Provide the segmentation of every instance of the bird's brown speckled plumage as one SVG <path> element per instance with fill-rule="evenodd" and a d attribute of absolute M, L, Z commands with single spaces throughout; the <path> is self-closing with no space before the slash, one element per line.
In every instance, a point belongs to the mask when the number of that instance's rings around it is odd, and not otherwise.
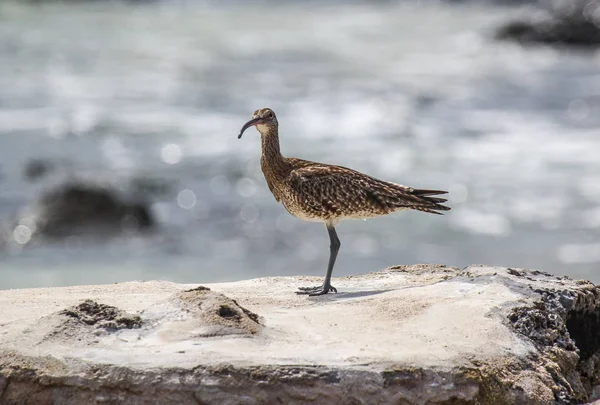
<path fill-rule="evenodd" d="M 423 190 L 383 181 L 345 167 L 325 164 L 294 158 L 283 157 L 280 152 L 277 119 L 272 109 L 265 108 L 254 111 L 253 118 L 242 129 L 239 136 L 250 126 L 256 126 L 261 134 L 262 148 L 261 167 L 270 190 L 277 201 L 281 202 L 292 215 L 304 220 L 324 222 L 328 226 L 333 243 L 337 236 L 333 228 L 341 219 L 357 219 L 374 217 L 405 209 L 412 209 L 436 214 L 451 209 L 441 204 L 447 200 L 435 196 L 447 192 L 436 190 Z M 329 289 L 336 290 L 329 285 L 324 285 L 325 292 L 321 291 L 316 295 L 325 294 Z"/>

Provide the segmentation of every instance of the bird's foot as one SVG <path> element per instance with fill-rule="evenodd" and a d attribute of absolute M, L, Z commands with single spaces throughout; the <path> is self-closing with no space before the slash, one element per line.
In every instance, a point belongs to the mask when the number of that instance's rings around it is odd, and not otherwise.
<path fill-rule="evenodd" d="M 337 293 L 337 289 L 334 287 L 330 285 L 321 285 L 323 286 L 307 287 L 299 287 L 299 291 L 296 292 L 296 294 L 313 296 L 317 296 L 326 294 L 330 292 L 334 292 Z"/>

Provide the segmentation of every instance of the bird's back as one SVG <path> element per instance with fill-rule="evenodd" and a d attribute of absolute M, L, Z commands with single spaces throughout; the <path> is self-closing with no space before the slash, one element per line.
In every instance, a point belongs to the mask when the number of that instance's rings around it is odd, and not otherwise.
<path fill-rule="evenodd" d="M 333 222 L 346 218 L 368 218 L 387 214 L 402 209 L 414 209 L 437 214 L 441 211 L 449 210 L 449 208 L 440 204 L 447 200 L 432 196 L 446 193 L 436 190 L 419 190 L 393 183 L 383 181 L 345 167 L 319 163 L 293 158 L 284 158 L 285 163 L 277 174 L 269 176 L 265 173 L 269 187 L 279 202 L 280 200 L 290 213 L 302 219 L 317 221 Z"/>

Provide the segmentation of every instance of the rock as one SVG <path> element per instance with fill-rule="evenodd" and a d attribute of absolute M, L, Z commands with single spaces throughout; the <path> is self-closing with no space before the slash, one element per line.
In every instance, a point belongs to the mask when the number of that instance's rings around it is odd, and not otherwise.
<path fill-rule="evenodd" d="M 100 328 L 114 331 L 126 328 L 129 329 L 141 326 L 142 322 L 139 316 L 128 314 L 115 307 L 98 303 L 88 299 L 83 301 L 78 305 L 58 312 L 59 316 L 66 318 L 65 323 L 70 323 L 80 326 L 93 326 L 98 329 Z"/>
<path fill-rule="evenodd" d="M 39 158 L 35 158 L 28 161 L 24 166 L 23 171 L 23 175 L 27 180 L 34 181 L 38 180 L 42 178 L 55 169 L 55 164 L 48 160 Z"/>
<path fill-rule="evenodd" d="M 463 270 L 438 265 L 396 266 L 381 272 L 335 279 L 335 285 L 341 293 L 312 298 L 294 295 L 296 287 L 321 281 L 311 277 L 275 277 L 197 287 L 166 282 L 132 282 L 109 285 L 0 291 L 0 401 L 1 405 L 58 403 L 68 405 L 96 403 L 171 404 L 573 404 L 598 399 L 600 385 L 600 289 L 591 283 L 529 270 L 471 266 Z M 73 333 L 62 333 L 69 324 Z"/>
<path fill-rule="evenodd" d="M 132 232 L 153 227 L 154 221 L 149 207 L 142 203 L 129 201 L 122 197 L 117 190 L 97 185 L 78 183 L 65 183 L 43 194 L 26 215 L 30 220 L 26 221 L 27 226 L 31 225 L 37 234 L 53 237 L 63 237 L 75 234 L 86 233 L 94 234 L 120 232 Z M 32 220 L 34 224 L 29 224 Z"/>
<path fill-rule="evenodd" d="M 166 323 L 176 318 L 180 325 L 177 329 L 170 330 L 168 333 L 170 341 L 178 340 L 183 341 L 197 338 L 233 335 L 250 335 L 258 333 L 261 328 L 258 315 L 242 307 L 235 301 L 221 294 L 212 291 L 208 288 L 200 286 L 192 289 L 186 290 L 176 294 L 170 299 L 147 308 L 143 313 L 145 318 L 156 324 Z"/>
<path fill-rule="evenodd" d="M 138 176 L 132 178 L 129 185 L 130 189 L 137 195 L 150 196 L 163 196 L 173 192 L 174 186 L 176 184 L 176 180 L 172 179 L 168 179 L 146 176 Z"/>
<path fill-rule="evenodd" d="M 541 6 L 545 8 L 545 12 L 539 12 L 529 17 L 509 22 L 498 28 L 496 35 L 497 39 L 517 41 L 521 43 L 543 43 L 557 45 L 594 47 L 600 45 L 600 2 L 579 1 L 567 1 L 541 2 Z"/>
<path fill-rule="evenodd" d="M 21 343 L 34 347 L 47 344 L 63 344 L 68 341 L 72 346 L 89 345 L 95 343 L 98 336 L 105 335 L 123 329 L 139 328 L 143 325 L 139 315 L 127 313 L 115 307 L 98 303 L 88 299 L 72 307 L 41 317 L 36 324 L 24 330 L 21 339 Z"/>
<path fill-rule="evenodd" d="M 519 20 L 510 22 L 499 28 L 496 35 L 498 39 L 517 41 L 524 44 L 529 43 L 541 43 L 561 45 L 592 46 L 596 46 L 600 45 L 600 28 L 591 22 L 583 20 L 560 20 L 549 18 L 539 20 Z"/>

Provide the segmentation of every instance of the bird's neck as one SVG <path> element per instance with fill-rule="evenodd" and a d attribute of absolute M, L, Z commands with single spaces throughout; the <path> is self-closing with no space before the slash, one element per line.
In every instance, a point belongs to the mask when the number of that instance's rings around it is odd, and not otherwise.
<path fill-rule="evenodd" d="M 285 159 L 281 154 L 279 145 L 278 132 L 276 128 L 271 128 L 265 132 L 261 132 L 262 149 L 261 164 L 261 168 L 271 191 L 277 195 L 279 189 L 277 185 L 282 181 L 289 169 Z"/>
<path fill-rule="evenodd" d="M 262 157 L 266 164 L 279 165 L 283 163 L 283 157 L 281 154 L 278 134 L 278 130 L 275 128 L 269 128 L 261 133 L 262 151 Z"/>

